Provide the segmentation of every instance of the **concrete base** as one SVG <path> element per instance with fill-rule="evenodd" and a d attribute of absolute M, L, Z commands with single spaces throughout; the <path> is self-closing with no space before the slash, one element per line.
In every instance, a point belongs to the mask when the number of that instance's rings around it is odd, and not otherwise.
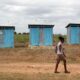
<path fill-rule="evenodd" d="M 54 46 L 33 46 L 29 45 L 28 47 L 32 49 L 54 49 Z"/>

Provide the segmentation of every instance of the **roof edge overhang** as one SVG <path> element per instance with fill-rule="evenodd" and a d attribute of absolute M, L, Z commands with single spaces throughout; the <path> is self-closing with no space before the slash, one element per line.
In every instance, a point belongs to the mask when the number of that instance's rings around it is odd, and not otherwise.
<path fill-rule="evenodd" d="M 80 24 L 78 23 L 70 23 L 65 27 L 67 28 L 71 26 L 72 25 L 78 25 L 76 26 L 80 27 Z"/>
<path fill-rule="evenodd" d="M 0 29 L 5 29 L 10 28 L 15 30 L 15 26 L 0 26 Z"/>
<path fill-rule="evenodd" d="M 41 28 L 45 28 L 46 27 L 47 28 L 54 27 L 54 25 L 44 24 L 28 24 L 28 28 L 37 28 L 37 27 Z"/>

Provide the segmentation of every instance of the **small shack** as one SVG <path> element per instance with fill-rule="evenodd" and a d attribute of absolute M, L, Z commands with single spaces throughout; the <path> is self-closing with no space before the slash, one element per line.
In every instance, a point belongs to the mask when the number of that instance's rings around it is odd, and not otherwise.
<path fill-rule="evenodd" d="M 70 24 L 69 24 L 66 26 L 67 30 L 67 38 L 68 44 L 80 44 L 80 24 L 76 24 L 72 23 Z"/>
<path fill-rule="evenodd" d="M 54 25 L 43 25 L 39 24 L 41 25 L 33 24 L 32 24 L 28 25 L 28 26 L 30 30 L 30 45 L 33 46 L 51 46 L 53 43 L 53 29 Z"/>
<path fill-rule="evenodd" d="M 0 48 L 13 48 L 14 46 L 14 33 L 15 27 L 13 26 L 0 26 Z"/>

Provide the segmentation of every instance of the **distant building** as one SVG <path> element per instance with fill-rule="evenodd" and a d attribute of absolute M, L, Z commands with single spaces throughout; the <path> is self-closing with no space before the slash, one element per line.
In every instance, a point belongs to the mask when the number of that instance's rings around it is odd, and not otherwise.
<path fill-rule="evenodd" d="M 80 24 L 69 24 L 66 26 L 67 30 L 67 40 L 69 44 L 80 44 Z"/>
<path fill-rule="evenodd" d="M 14 33 L 15 27 L 11 26 L 0 26 L 0 48 L 13 48 L 14 46 Z"/>
<path fill-rule="evenodd" d="M 33 46 L 51 46 L 53 43 L 53 29 L 54 25 L 41 25 L 32 24 L 28 25 L 28 26 L 30 30 L 30 45 Z"/>

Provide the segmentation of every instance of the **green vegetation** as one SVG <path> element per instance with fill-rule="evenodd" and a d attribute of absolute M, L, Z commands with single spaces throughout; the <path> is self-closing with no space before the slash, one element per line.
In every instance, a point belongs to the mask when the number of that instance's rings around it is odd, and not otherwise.
<path fill-rule="evenodd" d="M 15 43 L 24 43 L 29 42 L 29 34 L 15 34 Z"/>
<path fill-rule="evenodd" d="M 53 39 L 54 43 L 57 43 L 59 41 L 58 37 L 61 36 L 63 36 L 65 40 L 65 43 L 67 43 L 67 36 L 65 35 L 60 35 L 60 34 L 52 36 L 55 38 Z"/>
<path fill-rule="evenodd" d="M 29 43 L 29 33 L 24 34 L 18 33 L 20 34 L 15 34 L 15 43 Z M 53 40 L 56 44 L 58 41 L 58 37 L 61 35 L 59 34 L 57 35 L 52 36 L 55 38 Z M 66 43 L 66 39 L 67 39 L 66 35 L 62 35 L 65 39 L 65 43 Z"/>

